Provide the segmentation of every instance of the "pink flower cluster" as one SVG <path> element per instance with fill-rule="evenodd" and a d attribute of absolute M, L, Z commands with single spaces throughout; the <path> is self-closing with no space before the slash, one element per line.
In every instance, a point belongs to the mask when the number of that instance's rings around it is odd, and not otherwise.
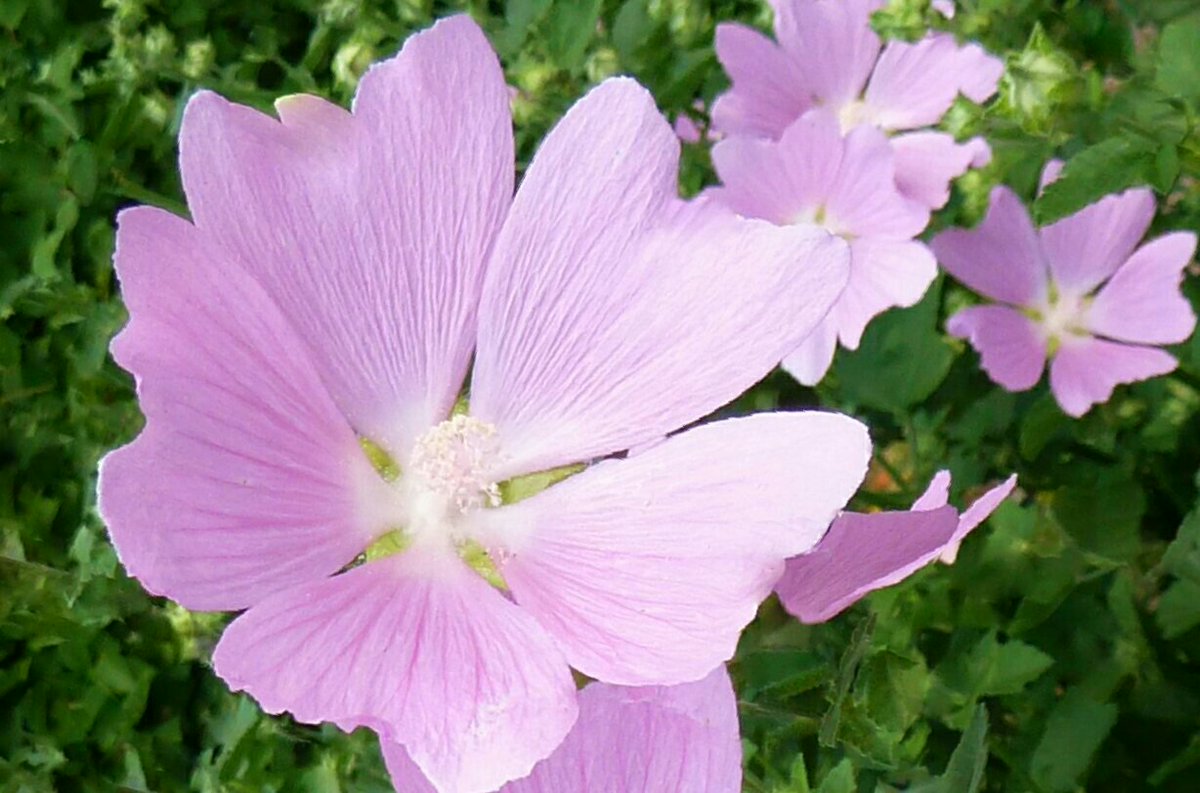
<path fill-rule="evenodd" d="M 849 417 L 824 412 L 770 413 L 695 425 L 784 361 L 804 383 L 821 379 L 838 342 L 853 349 L 873 315 L 918 301 L 937 272 L 931 251 L 917 240 L 955 175 L 986 159 L 987 145 L 930 130 L 960 93 L 979 102 L 994 93 L 1001 65 L 978 48 L 935 33 L 919 42 L 882 45 L 868 21 L 879 0 L 778 0 L 776 42 L 740 26 L 721 26 L 716 46 L 734 85 L 714 106 L 714 164 L 723 184 L 691 202 L 677 197 L 678 140 L 647 92 L 630 79 L 607 79 L 575 104 L 543 142 L 515 193 L 512 125 L 503 70 L 482 31 L 465 15 L 441 21 L 365 74 L 350 112 L 311 95 L 282 97 L 273 117 L 202 91 L 186 105 L 179 154 L 191 221 L 144 206 L 120 214 L 115 262 L 131 321 L 113 343 L 113 357 L 135 376 L 146 429 L 102 461 L 98 503 L 124 566 L 150 591 L 197 610 L 238 611 L 213 654 L 216 673 L 271 712 L 377 732 L 397 788 L 407 791 L 685 791 L 731 793 L 741 785 L 735 694 L 724 666 L 761 601 L 773 591 L 800 620 L 820 621 L 939 558 L 951 562 L 959 544 L 1015 487 L 1011 478 L 958 515 L 943 471 L 909 512 L 843 513 L 872 455 L 866 427 Z M 1145 348 L 1078 336 L 1085 332 L 1136 344 L 1176 340 L 1195 320 L 1174 301 L 1171 317 L 1137 318 L 1174 288 L 1195 238 L 1169 237 L 1129 255 L 1153 213 L 1147 195 L 1131 192 L 1038 239 L 1010 193 L 1000 191 L 982 228 L 942 234 L 933 247 L 955 276 L 1013 307 L 967 309 L 950 326 L 979 345 L 989 372 L 1006 386 L 1030 386 L 1038 345 L 1032 311 L 1056 334 L 1054 389 L 1070 410 L 1108 394 L 1079 373 L 1090 354 L 1137 361 L 1142 374 L 1166 365 Z M 1030 343 L 1017 352 L 1005 337 L 1015 325 Z M 572 669 L 595 681 L 577 692 Z"/>

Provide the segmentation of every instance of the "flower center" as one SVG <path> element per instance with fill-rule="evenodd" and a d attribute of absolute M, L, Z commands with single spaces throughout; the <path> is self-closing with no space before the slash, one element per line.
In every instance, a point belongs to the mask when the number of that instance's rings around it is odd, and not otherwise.
<path fill-rule="evenodd" d="M 862 124 L 869 123 L 874 123 L 873 114 L 864 100 L 860 99 L 848 102 L 841 107 L 838 113 L 838 119 L 843 136 L 852 129 Z"/>
<path fill-rule="evenodd" d="M 469 415 L 458 414 L 430 429 L 416 441 L 405 471 L 414 490 L 414 499 L 427 509 L 437 507 L 445 518 L 452 518 L 454 512 L 464 514 L 476 509 L 499 506 L 501 502 L 499 485 L 490 478 L 500 455 L 496 427 Z"/>

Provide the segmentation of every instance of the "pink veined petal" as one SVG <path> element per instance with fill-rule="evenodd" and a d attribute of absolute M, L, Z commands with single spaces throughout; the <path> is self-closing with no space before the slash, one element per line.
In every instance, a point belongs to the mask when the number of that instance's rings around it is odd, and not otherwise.
<path fill-rule="evenodd" d="M 347 730 L 367 725 L 386 740 L 400 742 L 439 791 L 482 793 L 528 773 L 537 761 L 549 755 L 567 734 L 577 715 L 575 687 L 567 665 L 551 640 L 532 619 L 457 560 L 414 548 L 401 554 L 374 561 L 318 583 L 288 589 L 254 606 L 228 626 L 214 654 L 214 668 L 233 690 L 246 690 L 270 713 L 289 711 L 302 723 L 330 721 Z"/>
<path fill-rule="evenodd" d="M 1108 196 L 1074 214 L 1041 229 L 1041 241 L 1053 280 L 1061 291 L 1081 295 L 1089 293 L 1111 276 L 1131 254 L 1149 227 L 1155 212 L 1154 194 L 1148 189 L 1131 189 L 1119 194 Z"/>
<path fill-rule="evenodd" d="M 780 46 L 758 31 L 737 23 L 723 23 L 716 26 L 715 43 L 716 55 L 732 81 L 731 89 L 717 98 L 712 109 L 712 128 L 723 134 L 745 134 L 777 139 L 789 124 L 812 106 L 812 99 L 794 62 Z"/>
<path fill-rule="evenodd" d="M 842 415 L 818 413 L 776 413 L 717 422 L 686 431 L 629 459 L 605 461 L 527 500 L 487 512 L 489 535 L 505 545 L 497 553 L 500 570 L 518 604 L 533 614 L 558 641 L 572 666 L 597 680 L 627 685 L 670 684 L 699 679 L 733 655 L 738 636 L 778 578 L 785 558 L 811 548 L 862 480 L 871 451 L 865 426 Z"/>
<path fill-rule="evenodd" d="M 479 341 L 472 380 L 471 413 L 497 426 L 508 460 L 497 478 L 606 455 L 659 437 L 700 418 L 737 396 L 769 371 L 806 336 L 828 310 L 849 277 L 847 246 L 814 226 L 780 226 L 742 218 L 711 201 L 682 202 L 676 196 L 678 142 L 646 91 L 627 78 L 603 82 L 573 107 L 546 139 L 528 170 L 490 264 L 481 304 Z"/>
<path fill-rule="evenodd" d="M 373 525 L 364 509 L 372 482 L 382 485 L 316 374 L 303 344 L 295 337 L 269 296 L 184 220 L 154 208 L 138 207 L 119 214 L 115 265 L 131 321 L 112 343 L 115 360 L 135 375 L 147 426 L 134 442 L 109 454 L 100 464 L 99 508 L 123 565 L 150 591 L 197 610 L 225 610 L 245 608 L 278 589 L 330 575 L 356 556 L 370 541 Z"/>
<path fill-rule="evenodd" d="M 883 50 L 865 93 L 865 101 L 875 122 L 885 129 L 894 131 L 920 128 L 938 123 L 960 93 L 977 102 L 982 102 L 995 93 L 1004 68 L 1003 63 L 974 44 L 960 46 L 949 33 L 932 33 L 917 42 L 891 41 Z"/>
<path fill-rule="evenodd" d="M 1087 314 L 1088 328 L 1095 334 L 1121 341 L 1148 344 L 1170 344 L 1182 342 L 1191 336 L 1196 324 L 1196 316 L 1190 304 L 1181 291 L 1184 270 L 1196 251 L 1196 235 L 1190 232 L 1177 232 L 1160 237 L 1139 248 L 1116 272 L 1095 297 Z"/>
<path fill-rule="evenodd" d="M 950 472 L 944 469 L 936 472 L 929 485 L 922 495 L 916 499 L 911 507 L 911 511 L 927 511 L 946 506 L 949 501 L 949 490 L 952 480 Z"/>
<path fill-rule="evenodd" d="M 993 381 L 1010 391 L 1022 391 L 1031 388 L 1040 380 L 1046 359 L 1047 351 L 1045 338 L 1033 321 L 1016 310 L 1002 306 L 979 306 L 960 310 L 947 321 L 947 330 L 954 336 L 968 340 L 981 356 L 983 368 Z"/>
<path fill-rule="evenodd" d="M 1110 398 L 1116 386 L 1148 379 L 1173 371 L 1177 365 L 1176 358 L 1157 348 L 1122 344 L 1092 337 L 1066 337 L 1050 364 L 1050 381 L 1051 389 L 1062 409 L 1069 415 L 1076 417 L 1084 415 L 1093 405 L 1103 403 Z"/>
<path fill-rule="evenodd" d="M 313 97 L 288 97 L 277 106 L 281 122 L 207 92 L 195 95 L 185 111 L 180 145 L 183 182 L 197 227 L 217 241 L 268 290 L 311 350 L 324 383 L 355 429 L 400 456 L 424 429 L 448 415 L 463 383 L 475 337 L 475 313 L 486 259 L 512 198 L 514 167 L 508 91 L 499 63 L 481 30 L 468 16 L 451 17 L 408 39 L 400 55 L 373 67 L 362 79 L 351 114 Z"/>
<path fill-rule="evenodd" d="M 939 561 L 946 564 L 954 564 L 963 539 L 989 517 L 1012 492 L 1017 484 L 1017 474 L 1013 474 L 1002 483 L 990 489 L 973 502 L 960 516 L 958 528 L 951 540 L 939 555 Z"/>
<path fill-rule="evenodd" d="M 959 144 L 946 132 L 918 131 L 895 136 L 891 140 L 895 158 L 896 182 L 902 194 L 932 209 L 940 209 L 950 198 L 950 183 L 971 168 L 982 167 L 991 161 L 991 149 L 983 138 L 977 137 Z"/>
<path fill-rule="evenodd" d="M 821 543 L 810 552 L 788 560 L 785 572 L 775 588 L 784 607 L 802 622 L 817 623 L 831 619 L 870 592 L 897 583 L 934 560 L 953 536 L 958 525 L 957 512 L 951 506 L 924 511 L 882 512 L 869 514 L 845 513 L 835 520 Z"/>
<path fill-rule="evenodd" d="M 884 5 L 884 0 L 771 0 L 776 13 L 775 30 L 780 43 L 797 64 L 812 95 L 822 105 L 837 108 L 859 97 L 875 65 L 882 44 L 870 25 L 871 14 Z"/>
<path fill-rule="evenodd" d="M 847 349 L 856 349 L 867 324 L 876 316 L 890 308 L 912 306 L 920 300 L 937 275 L 937 265 L 932 253 L 924 244 L 914 241 L 895 241 L 862 237 L 851 242 L 851 275 L 847 286 L 830 314 L 836 324 L 839 340 Z"/>
<path fill-rule="evenodd" d="M 833 362 L 838 339 L 837 326 L 834 318 L 827 316 L 801 343 L 795 350 L 782 360 L 781 367 L 804 386 L 814 386 L 822 380 Z"/>
<path fill-rule="evenodd" d="M 1065 165 L 1064 160 L 1053 158 L 1046 162 L 1040 175 L 1038 191 L 1039 195 L 1043 192 L 1048 185 L 1058 180 Z"/>
<path fill-rule="evenodd" d="M 950 274 L 973 290 L 992 299 L 1016 305 L 1027 306 L 1044 301 L 1047 290 L 1047 271 L 1037 232 L 1021 200 L 1008 187 L 997 187 L 991 192 L 989 209 L 982 223 L 976 229 L 954 229 L 942 232 L 933 238 L 931 246 L 939 262 Z"/>
<path fill-rule="evenodd" d="M 580 714 L 575 727 L 552 756 L 538 764 L 530 776 L 507 784 L 498 793 L 568 793 L 680 791 L 691 793 L 736 793 L 742 789 L 741 748 L 735 695 L 727 671 L 721 666 L 701 681 L 666 687 L 624 687 L 592 682 L 579 694 Z M 407 793 L 432 791 L 399 744 L 382 744 L 386 762 L 398 790 Z"/>
<path fill-rule="evenodd" d="M 922 232 L 928 223 L 930 215 L 928 208 L 905 197 L 896 185 L 894 154 L 886 136 L 874 127 L 863 125 L 853 129 L 844 137 L 844 147 L 836 180 L 831 189 L 827 206 L 830 221 L 840 233 L 848 233 L 854 237 L 866 237 L 893 240 L 908 240 Z"/>

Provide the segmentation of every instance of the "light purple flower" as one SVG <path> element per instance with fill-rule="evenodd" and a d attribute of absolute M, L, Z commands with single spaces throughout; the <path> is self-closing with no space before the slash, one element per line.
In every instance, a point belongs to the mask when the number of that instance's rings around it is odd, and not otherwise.
<path fill-rule="evenodd" d="M 699 793 L 737 793 L 742 790 L 741 749 L 736 699 L 727 672 L 721 666 L 701 681 L 666 687 L 624 687 L 592 682 L 579 694 L 579 719 L 562 744 L 550 757 L 537 764 L 529 776 L 503 786 L 499 793 L 649 793 L 653 791 Z M 381 747 L 396 789 L 402 793 L 434 793 L 432 788 L 401 746 L 384 742 Z"/>
<path fill-rule="evenodd" d="M 711 125 L 719 133 L 779 138 L 793 121 L 816 106 L 828 109 L 838 117 L 844 131 L 866 123 L 895 136 L 897 182 L 905 194 L 935 209 L 948 201 L 950 180 L 990 160 L 990 150 L 981 138 L 958 144 L 949 134 L 930 131 L 912 132 L 938 123 L 960 93 L 975 102 L 984 102 L 995 93 L 1004 65 L 976 44 L 959 45 L 950 34 L 935 32 L 914 43 L 893 41 L 884 46 L 870 26 L 870 16 L 885 0 L 774 0 L 776 42 L 744 25 L 727 22 L 716 27 L 716 54 L 731 78 L 732 88 L 714 102 Z"/>
<path fill-rule="evenodd" d="M 912 239 L 923 231 L 930 217 L 929 209 L 899 193 L 894 180 L 894 154 L 884 134 L 869 126 L 858 126 L 843 136 L 833 114 L 814 109 L 790 125 L 778 141 L 741 136 L 730 137 L 715 145 L 711 159 L 723 185 L 708 194 L 745 216 L 765 219 L 777 224 L 816 223 L 850 241 L 851 269 L 848 285 L 824 320 L 782 364 L 800 382 L 810 386 L 820 381 L 831 364 L 837 343 L 855 350 L 870 319 L 890 307 L 915 305 L 937 274 L 936 260 L 926 246 Z"/>
<path fill-rule="evenodd" d="M 781 602 L 789 612 L 806 624 L 829 620 L 872 591 L 898 583 L 935 560 L 953 564 L 962 540 L 988 517 L 1008 496 L 1017 484 L 1015 475 L 985 493 L 960 514 L 947 504 L 951 479 L 948 471 L 941 471 L 934 478 L 926 492 L 914 503 L 910 511 L 863 513 L 845 512 L 834 521 L 824 539 L 812 550 L 788 561 L 786 571 L 775 588 Z"/>
<path fill-rule="evenodd" d="M 1050 387 L 1065 413 L 1078 417 L 1108 399 L 1117 385 L 1151 378 L 1174 370 L 1176 359 L 1155 346 L 1185 341 L 1195 328 L 1196 316 L 1179 289 L 1184 269 L 1196 250 L 1196 235 L 1190 232 L 1169 233 L 1137 248 L 1154 217 L 1155 197 L 1148 189 L 1132 189 L 1106 198 L 1038 231 L 1023 204 L 1009 188 L 999 186 L 991 194 L 988 214 L 977 229 L 945 231 L 933 240 L 934 252 L 947 271 L 975 291 L 1000 303 L 961 309 L 946 324 L 951 334 L 969 340 L 982 357 L 982 366 L 994 382 L 1011 391 L 1025 391 L 1038 383 L 1049 357 Z M 1057 172 L 1059 166 L 1051 164 L 1044 182 Z"/>
<path fill-rule="evenodd" d="M 525 500 L 501 506 L 506 480 L 647 445 L 709 414 L 761 378 L 814 327 L 847 282 L 847 246 L 815 227 L 779 227 L 676 196 L 679 143 L 647 93 L 630 79 L 607 80 L 575 105 L 544 141 L 513 198 L 514 158 L 507 85 L 487 38 L 468 17 L 455 17 L 409 39 L 400 55 L 365 74 L 350 112 L 312 96 L 289 96 L 276 103 L 279 120 L 203 91 L 188 103 L 181 127 L 181 170 L 193 223 L 148 206 L 126 210 L 119 218 L 116 264 L 131 321 L 113 343 L 114 358 L 135 375 L 146 426 L 139 438 L 102 461 L 98 502 L 122 562 L 148 589 L 197 610 L 248 610 L 228 626 L 213 657 L 217 674 L 273 712 L 290 711 L 299 721 L 370 727 L 404 748 L 441 791 L 484 791 L 526 774 L 559 744 L 577 718 L 576 692 L 569 666 L 610 684 L 661 685 L 700 680 L 732 655 L 739 633 L 782 572 L 784 559 L 813 546 L 864 475 L 870 444 L 862 424 L 834 414 L 770 414 L 713 423 L 675 434 L 634 457 L 606 459 Z M 454 410 L 470 367 L 469 411 Z M 503 577 L 507 591 L 494 589 L 473 567 Z"/>

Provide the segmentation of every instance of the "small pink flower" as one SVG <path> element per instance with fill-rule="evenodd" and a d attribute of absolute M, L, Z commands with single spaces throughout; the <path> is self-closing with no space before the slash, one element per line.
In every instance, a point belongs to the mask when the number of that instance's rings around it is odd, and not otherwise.
<path fill-rule="evenodd" d="M 975 44 L 960 46 L 949 33 L 931 33 L 916 43 L 893 41 L 884 46 L 870 26 L 870 15 L 884 4 L 884 0 L 774 0 L 776 41 L 736 22 L 717 25 L 716 52 L 732 81 L 732 88 L 715 101 L 711 121 L 716 132 L 779 138 L 794 120 L 815 106 L 828 109 L 838 117 L 844 131 L 865 123 L 895 135 L 897 182 L 904 193 L 934 209 L 948 201 L 950 181 L 970 168 L 985 165 L 991 152 L 981 138 L 959 144 L 949 134 L 930 131 L 912 132 L 938 123 L 960 93 L 975 102 L 984 102 L 996 92 L 1004 64 Z"/>
<path fill-rule="evenodd" d="M 875 128 L 860 125 L 843 136 L 834 115 L 814 109 L 790 125 L 778 141 L 740 136 L 728 138 L 715 145 L 711 158 L 723 185 L 709 194 L 744 216 L 762 218 L 778 224 L 815 223 L 848 240 L 851 251 L 851 274 L 846 288 L 824 320 L 782 364 L 800 382 L 810 386 L 820 381 L 830 366 L 837 343 L 855 350 L 870 319 L 890 307 L 915 305 L 937 275 L 936 261 L 927 247 L 913 239 L 925 229 L 930 215 L 928 208 L 901 195 L 894 180 L 894 154 L 885 136 Z"/>
<path fill-rule="evenodd" d="M 624 687 L 592 682 L 579 694 L 579 718 L 563 743 L 550 757 L 538 763 L 528 777 L 505 784 L 498 793 L 640 793 L 676 791 L 691 793 L 737 793 L 742 790 L 741 748 L 736 700 L 727 672 L 721 666 L 701 681 L 667 687 Z M 400 745 L 383 742 L 383 753 L 396 789 L 402 793 L 434 793 L 431 786 Z"/>
<path fill-rule="evenodd" d="M 273 712 L 290 711 L 299 721 L 370 727 L 405 750 L 440 791 L 486 791 L 523 775 L 561 743 L 578 715 L 571 666 L 605 683 L 663 685 L 699 680 L 732 655 L 739 635 L 792 556 L 814 545 L 864 474 L 870 444 L 862 424 L 834 414 L 765 414 L 678 431 L 731 400 L 764 375 L 816 325 L 847 282 L 847 246 L 818 230 L 743 219 L 709 201 L 683 202 L 677 194 L 679 143 L 647 92 L 627 78 L 606 81 L 577 103 L 546 138 L 513 198 L 514 158 L 508 90 L 497 58 L 479 27 L 464 16 L 441 21 L 363 77 L 351 112 L 309 95 L 280 99 L 277 119 L 203 91 L 188 103 L 181 126 L 181 171 L 193 222 L 144 206 L 120 214 L 115 262 L 131 321 L 113 343 L 114 358 L 135 375 L 146 427 L 134 442 L 104 458 L 98 503 L 124 566 L 150 590 L 197 610 L 247 610 L 226 629 L 213 657 L 216 673 Z M 603 460 L 525 500 L 504 504 L 505 483 L 526 474 Z M 469 410 L 455 410 L 469 372 Z M 503 592 L 471 568 L 503 578 Z"/>
<path fill-rule="evenodd" d="M 1008 496 L 1017 484 L 1015 475 L 985 493 L 960 514 L 947 504 L 950 479 L 949 471 L 941 471 L 934 478 L 926 492 L 914 503 L 910 511 L 866 513 L 845 512 L 834 521 L 824 539 L 809 552 L 788 560 L 786 572 L 775 588 L 781 602 L 789 612 L 806 624 L 829 620 L 872 591 L 896 584 L 936 560 L 953 564 L 961 541 L 988 517 Z"/>
<path fill-rule="evenodd" d="M 1000 303 L 963 309 L 950 318 L 946 326 L 953 335 L 969 340 L 982 357 L 982 366 L 994 382 L 1013 392 L 1027 390 L 1038 382 L 1049 358 L 1051 390 L 1066 413 L 1078 417 L 1109 398 L 1117 385 L 1148 379 L 1174 370 L 1177 361 L 1155 345 L 1179 343 L 1191 336 L 1197 318 L 1180 290 L 1183 271 L 1196 249 L 1196 235 L 1190 232 L 1169 233 L 1137 248 L 1156 212 L 1152 192 L 1136 188 L 1106 198 L 1038 231 L 1021 201 L 1008 187 L 993 190 L 987 216 L 977 229 L 944 231 L 931 243 L 938 258 L 947 271 L 975 291 Z M 1044 182 L 1059 168 L 1052 163 Z"/>

